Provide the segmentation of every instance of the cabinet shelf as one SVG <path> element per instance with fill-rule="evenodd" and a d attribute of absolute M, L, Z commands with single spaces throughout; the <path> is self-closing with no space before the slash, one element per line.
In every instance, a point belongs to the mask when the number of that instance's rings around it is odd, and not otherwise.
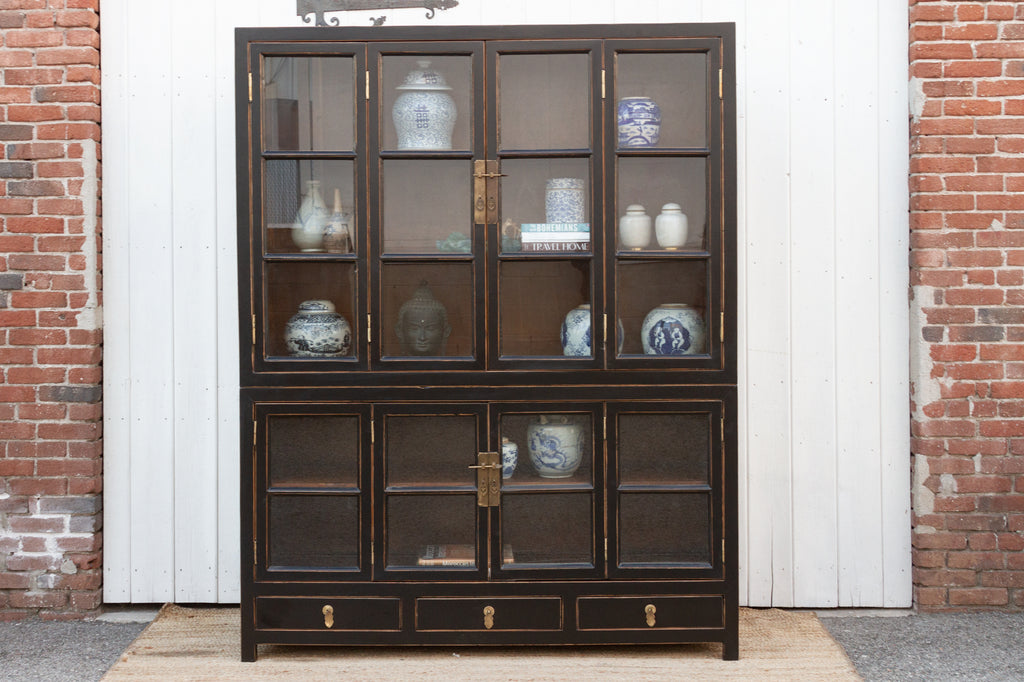
<path fill-rule="evenodd" d="M 728 24 L 664 25 L 239 29 L 238 128 L 242 564 L 241 657 L 254 661 L 260 644 L 401 645 L 493 645 L 722 643 L 724 659 L 738 657 L 735 160 L 734 27 Z M 686 216 L 689 235 L 658 241 L 654 224 L 659 212 Z M 626 214 L 651 217 L 650 231 L 623 229 Z"/>

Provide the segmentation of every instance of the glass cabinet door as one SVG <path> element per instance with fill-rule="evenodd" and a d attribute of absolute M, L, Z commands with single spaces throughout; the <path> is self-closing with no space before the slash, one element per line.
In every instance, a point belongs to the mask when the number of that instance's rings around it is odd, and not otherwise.
<path fill-rule="evenodd" d="M 600 50 L 597 43 L 581 41 L 571 44 L 534 42 L 527 53 L 521 43 L 497 43 L 489 46 L 489 65 L 494 83 L 489 111 L 488 149 L 497 177 L 497 211 L 487 216 L 498 262 L 492 279 L 493 363 L 499 366 L 515 366 L 541 359 L 547 367 L 556 359 L 569 366 L 591 366 L 599 356 L 603 331 L 594 322 L 592 309 L 601 296 L 600 273 L 595 270 L 594 257 L 602 229 L 602 194 L 598 108 L 600 97 Z"/>
<path fill-rule="evenodd" d="M 376 469 L 383 502 L 383 516 L 376 541 L 382 560 L 378 562 L 377 577 L 420 579 L 426 571 L 460 572 L 465 577 L 477 576 L 486 569 L 486 548 L 480 541 L 482 520 L 478 503 L 477 485 L 479 453 L 486 450 L 480 436 L 485 432 L 486 415 L 482 407 L 471 405 L 450 406 L 431 405 L 426 407 L 406 406 L 389 406 L 378 409 L 375 421 L 378 426 Z"/>
<path fill-rule="evenodd" d="M 720 362 L 721 252 L 724 217 L 722 213 L 722 112 L 718 89 L 720 61 L 712 41 L 694 41 L 683 50 L 655 41 L 609 41 L 605 54 L 611 90 L 606 141 L 614 153 L 610 159 L 609 191 L 612 195 L 607 265 L 612 284 L 609 298 L 623 337 L 616 354 L 617 364 L 664 366 L 718 367 Z"/>
<path fill-rule="evenodd" d="M 721 479 L 721 446 L 722 412 L 720 403 L 657 403 L 609 407 L 609 450 L 613 455 L 610 487 L 614 492 L 610 501 L 611 541 L 609 560 L 612 572 L 619 575 L 682 569 L 709 569 L 720 563 L 720 554 L 715 551 L 715 542 L 722 537 L 722 501 L 715 482 Z"/>
<path fill-rule="evenodd" d="M 369 475 L 364 450 L 368 444 L 369 408 L 362 406 L 334 406 L 260 405 L 257 416 L 257 437 L 264 440 L 265 463 L 257 468 L 261 480 L 257 483 L 267 493 L 259 498 L 262 506 L 258 535 L 264 537 L 265 556 L 256 563 L 271 572 L 320 572 L 369 573 L 369 538 L 362 524 L 369 512 L 368 485 Z"/>
<path fill-rule="evenodd" d="M 574 403 L 570 405 L 498 405 L 492 410 L 492 435 L 500 446 L 502 473 L 500 502 L 492 508 L 492 556 L 496 557 L 493 568 L 501 578 L 514 579 L 530 574 L 566 577 L 596 577 L 602 568 L 603 554 L 595 539 L 601 532 L 602 489 L 601 443 L 594 430 L 603 414 L 600 406 Z"/>
<path fill-rule="evenodd" d="M 253 330 L 257 360 L 319 362 L 330 360 L 351 363 L 359 360 L 361 339 L 357 322 L 365 313 L 363 276 L 357 265 L 357 256 L 365 248 L 361 234 L 364 186 L 357 160 L 361 152 L 364 101 L 356 84 L 362 69 L 362 52 L 327 52 L 321 50 L 311 54 L 262 53 L 255 91 L 259 103 L 253 109 L 259 184 L 254 187 L 256 263 L 262 263 L 256 274 L 262 324 Z"/>
<path fill-rule="evenodd" d="M 483 124 L 477 113 L 482 107 L 482 50 L 478 44 L 446 44 L 442 53 L 435 46 L 404 43 L 399 46 L 371 46 L 369 54 L 368 88 L 372 117 L 368 131 L 369 145 L 371 259 L 376 292 L 372 312 L 378 360 L 385 365 L 446 362 L 464 367 L 479 366 L 482 311 L 476 308 L 483 292 L 483 235 L 475 229 L 473 209 L 474 160 L 483 154 Z"/>

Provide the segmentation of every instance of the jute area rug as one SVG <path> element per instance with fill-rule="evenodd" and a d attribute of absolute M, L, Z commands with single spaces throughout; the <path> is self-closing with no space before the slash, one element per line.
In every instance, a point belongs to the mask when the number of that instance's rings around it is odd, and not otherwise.
<path fill-rule="evenodd" d="M 194 608 L 166 605 L 157 617 L 127 649 L 102 680 L 295 680 L 412 680 L 422 682 L 465 680 L 531 681 L 536 680 L 738 680 L 861 680 L 844 651 L 830 636 L 813 613 L 747 609 L 740 610 L 740 661 L 722 661 L 720 643 L 640 647 L 511 647 L 365 648 L 260 646 L 257 663 L 239 662 L 239 612 L 237 608 L 204 607 Z"/>

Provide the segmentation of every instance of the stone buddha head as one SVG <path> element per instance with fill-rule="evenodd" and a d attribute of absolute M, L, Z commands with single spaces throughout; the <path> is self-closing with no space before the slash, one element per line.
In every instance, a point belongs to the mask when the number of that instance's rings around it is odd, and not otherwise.
<path fill-rule="evenodd" d="M 445 306 L 434 297 L 425 280 L 416 290 L 411 298 L 402 305 L 399 311 L 395 330 L 401 344 L 403 354 L 414 356 L 439 356 L 444 354 L 445 346 L 451 331 Z"/>

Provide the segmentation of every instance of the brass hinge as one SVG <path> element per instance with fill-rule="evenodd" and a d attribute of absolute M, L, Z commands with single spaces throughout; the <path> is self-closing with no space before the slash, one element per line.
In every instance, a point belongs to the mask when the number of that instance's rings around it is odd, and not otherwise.
<path fill-rule="evenodd" d="M 723 97 L 723 69 L 719 68 L 718 73 L 719 97 L 721 100 Z"/>
<path fill-rule="evenodd" d="M 602 345 L 607 346 L 608 332 L 608 315 L 605 313 L 603 317 Z"/>
<path fill-rule="evenodd" d="M 254 313 L 251 317 L 252 341 L 253 346 L 257 345 L 256 344 L 256 316 Z"/>
<path fill-rule="evenodd" d="M 606 70 L 602 68 L 601 73 L 601 97 L 603 101 L 606 97 Z"/>
<path fill-rule="evenodd" d="M 479 452 L 477 463 L 467 468 L 477 469 L 477 483 L 478 507 L 496 507 L 500 505 L 501 474 L 502 469 L 500 452 Z"/>
<path fill-rule="evenodd" d="M 257 436 L 257 424 L 254 420 L 253 425 L 253 438 L 254 450 L 255 448 Z"/>
<path fill-rule="evenodd" d="M 725 420 L 723 415 L 720 419 L 720 434 L 722 443 L 724 448 L 725 434 Z"/>
<path fill-rule="evenodd" d="M 371 447 L 375 442 L 375 420 L 371 418 L 370 423 L 371 430 L 370 433 L 370 441 Z"/>
<path fill-rule="evenodd" d="M 254 537 L 253 542 L 253 561 L 254 565 L 258 563 L 257 557 L 258 557 L 257 541 Z"/>
<path fill-rule="evenodd" d="M 253 77 L 252 72 L 248 72 L 248 101 L 251 103 L 253 100 Z"/>
<path fill-rule="evenodd" d="M 605 537 L 604 538 L 604 555 L 607 561 L 608 553 L 608 540 L 607 536 Z"/>
<path fill-rule="evenodd" d="M 724 538 L 723 537 L 721 544 L 721 554 L 723 565 L 725 562 L 725 553 L 726 543 Z"/>
<path fill-rule="evenodd" d="M 366 319 L 366 326 L 367 344 L 372 344 L 372 328 L 371 324 L 372 322 L 372 318 L 370 314 L 367 314 Z"/>
<path fill-rule="evenodd" d="M 720 314 L 720 342 L 723 343 L 725 342 L 725 313 L 723 310 Z"/>
<path fill-rule="evenodd" d="M 366 100 L 370 100 L 370 82 L 371 84 L 370 76 L 370 72 L 367 70 L 365 74 L 365 94 Z"/>
<path fill-rule="evenodd" d="M 607 415 L 604 415 L 602 419 L 603 425 L 603 436 L 602 436 L 604 440 L 607 440 Z"/>

